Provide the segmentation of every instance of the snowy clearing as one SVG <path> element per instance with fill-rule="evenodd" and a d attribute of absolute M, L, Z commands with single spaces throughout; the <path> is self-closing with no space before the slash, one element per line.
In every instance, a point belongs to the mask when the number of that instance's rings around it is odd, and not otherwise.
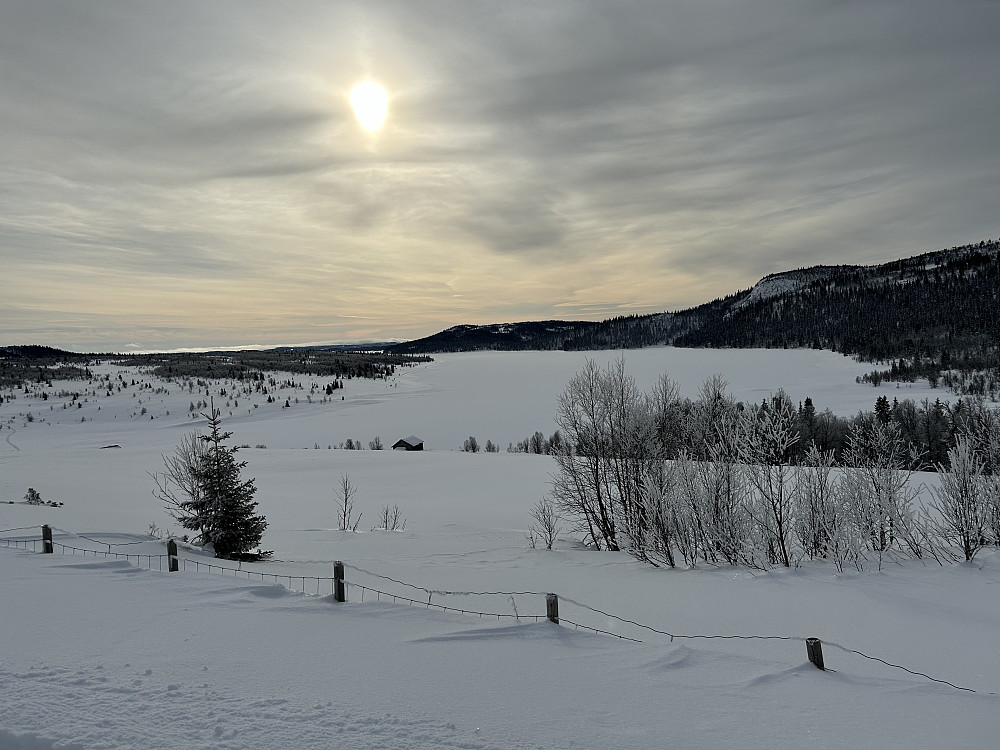
<path fill-rule="evenodd" d="M 543 455 L 461 453 L 457 449 L 469 434 L 507 446 L 536 430 L 551 431 L 556 396 L 588 356 L 608 362 L 617 352 L 447 354 L 386 381 L 347 381 L 343 400 L 308 403 L 309 386 L 281 391 L 281 403 L 223 407 L 223 425 L 244 448 L 245 475 L 257 477 L 259 508 L 270 524 L 263 543 L 275 559 L 254 565 L 215 561 L 181 545 L 182 572 L 165 573 L 165 542 L 145 535 L 150 524 L 171 528 L 148 476 L 184 434 L 205 424 L 187 408 L 203 394 L 104 364 L 95 371 L 151 384 L 77 398 L 54 394 L 84 390 L 85 383 L 54 383 L 46 400 L 22 393 L 0 405 L 0 539 L 25 541 L 27 549 L 0 545 L 0 749 L 181 748 L 655 748 L 667 746 L 814 747 L 986 747 L 996 743 L 1000 655 L 991 645 L 1000 624 L 1000 554 L 988 549 L 972 564 L 945 566 L 910 561 L 875 572 L 840 574 L 829 563 L 764 573 L 735 568 L 659 570 L 618 553 L 591 552 L 564 537 L 551 552 L 526 547 L 530 505 L 547 492 L 551 460 Z M 828 352 L 652 349 L 625 353 L 628 368 L 644 386 L 664 370 L 692 395 L 706 376 L 721 371 L 737 398 L 757 401 L 779 388 L 845 415 L 871 406 L 877 394 L 944 397 L 938 390 L 860 387 L 853 380 L 866 367 Z M 357 484 L 362 534 L 335 531 L 334 486 L 344 472 Z M 427 441 L 425 453 L 327 450 L 347 439 L 393 441 L 413 433 Z M 403 532 L 370 531 L 383 504 L 398 504 L 408 522 Z M 348 604 L 335 604 L 329 594 L 333 560 L 347 563 Z M 828 672 L 807 663 L 804 637 L 822 638 Z M 36 553 L 41 523 L 55 528 L 56 555 Z M 545 622 L 545 591 L 559 594 L 562 625 Z M 957 688 L 839 649 L 835 643 L 951 683 Z M 21 499 L 29 486 L 63 507 L 29 506 Z M 669 635 L 767 635 L 791 640 L 673 638 Z M 634 640 L 577 630 L 569 621 Z"/>

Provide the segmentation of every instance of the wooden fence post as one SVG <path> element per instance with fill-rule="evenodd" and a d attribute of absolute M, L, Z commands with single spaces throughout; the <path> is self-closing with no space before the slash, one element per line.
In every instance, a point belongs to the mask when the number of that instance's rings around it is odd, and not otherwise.
<path fill-rule="evenodd" d="M 546 616 L 549 621 L 559 625 L 558 598 L 556 594 L 552 593 L 548 593 L 546 596 Z"/>
<path fill-rule="evenodd" d="M 346 589 L 345 580 L 344 563 L 340 561 L 334 561 L 334 601 L 340 603 L 346 602 Z"/>
<path fill-rule="evenodd" d="M 52 532 L 51 528 L 46 524 L 42 526 L 43 553 L 53 553 L 54 549 L 53 550 Z"/>
<path fill-rule="evenodd" d="M 807 653 L 809 661 L 819 669 L 825 671 L 825 668 L 821 642 L 818 638 L 808 638 L 806 641 Z"/>
<path fill-rule="evenodd" d="M 170 539 L 167 544 L 168 562 L 168 572 L 178 572 L 179 569 L 178 554 L 176 542 L 172 539 Z"/>

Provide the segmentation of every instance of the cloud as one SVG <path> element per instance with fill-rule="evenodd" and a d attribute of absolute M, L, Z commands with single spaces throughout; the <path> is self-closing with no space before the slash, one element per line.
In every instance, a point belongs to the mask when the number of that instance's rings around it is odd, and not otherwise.
<path fill-rule="evenodd" d="M 0 338 L 13 343 L 34 335 L 59 346 L 80 339 L 82 326 L 105 342 L 198 344 L 203 340 L 301 341 L 304 328 L 392 339 L 426 333 L 457 323 L 655 311 L 692 305 L 751 284 L 766 273 L 818 263 L 874 262 L 996 235 L 1000 153 L 996 146 L 999 5 L 982 1 L 881 0 L 864 4 L 822 0 L 505 4 L 459 2 L 299 3 L 293 11 L 258 1 L 6 4 L 0 12 L 0 262 L 16 286 L 7 296 Z M 389 120 L 376 135 L 357 128 L 346 98 L 351 86 L 365 77 L 380 80 L 390 93 Z M 206 306 L 218 319 L 205 325 Z"/>

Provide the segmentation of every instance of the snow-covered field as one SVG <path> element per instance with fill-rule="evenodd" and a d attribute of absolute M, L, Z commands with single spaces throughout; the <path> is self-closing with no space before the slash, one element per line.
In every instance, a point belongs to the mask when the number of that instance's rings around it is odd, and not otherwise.
<path fill-rule="evenodd" d="M 989 550 L 973 563 L 942 567 L 911 561 L 876 572 L 841 574 L 823 563 L 761 574 L 739 569 L 661 570 L 621 554 L 591 552 L 565 537 L 552 552 L 526 547 L 529 507 L 546 492 L 551 459 L 521 454 L 465 454 L 457 450 L 469 434 L 507 446 L 538 430 L 551 434 L 556 396 L 588 356 L 607 362 L 615 353 L 448 354 L 385 381 L 350 381 L 327 402 L 309 388 L 277 390 L 277 404 L 247 395 L 232 405 L 232 385 L 209 385 L 234 444 L 265 445 L 240 452 L 260 488 L 257 497 L 270 525 L 263 543 L 275 560 L 209 571 L 212 560 L 182 546 L 183 571 L 165 573 L 164 542 L 147 536 L 149 524 L 171 528 L 148 476 L 184 434 L 205 424 L 188 407 L 206 394 L 104 364 L 95 370 L 130 383 L 121 390 L 54 382 L 47 400 L 21 392 L 0 406 L 0 538 L 36 540 L 41 523 L 55 527 L 56 555 L 0 545 L 0 748 L 329 748 L 992 747 L 1000 724 L 1000 653 L 994 643 L 1000 620 L 1000 556 Z M 778 388 L 844 415 L 872 406 L 877 395 L 918 398 L 946 395 L 926 388 L 873 388 L 853 383 L 867 367 L 828 352 L 652 349 L 625 353 L 628 369 L 644 388 L 665 370 L 692 396 L 705 377 L 721 371 L 737 398 L 758 401 Z M 334 486 L 345 472 L 357 487 L 362 534 L 335 531 Z M 427 441 L 425 453 L 329 450 L 347 439 L 391 442 L 413 433 Z M 383 505 L 399 505 L 408 522 L 404 532 L 370 531 Z M 332 561 L 346 562 L 350 603 L 330 601 Z M 804 637 L 822 638 L 828 672 L 807 664 Z M 546 591 L 560 595 L 561 627 L 544 621 Z M 673 638 L 668 634 L 788 636 L 789 640 Z M 835 644 L 953 683 L 966 691 L 865 658 Z M 63 507 L 29 506 L 21 500 L 29 486 Z M 580 630 L 571 622 L 634 640 Z"/>

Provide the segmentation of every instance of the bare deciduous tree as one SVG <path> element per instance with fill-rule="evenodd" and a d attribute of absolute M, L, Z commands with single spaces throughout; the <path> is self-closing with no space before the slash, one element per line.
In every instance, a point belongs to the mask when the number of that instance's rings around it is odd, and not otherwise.
<path fill-rule="evenodd" d="M 1000 545 L 1000 413 L 979 404 L 974 409 L 966 424 L 968 438 L 982 460 L 983 466 L 983 481 L 986 486 L 988 527 L 993 544 Z"/>
<path fill-rule="evenodd" d="M 839 488 L 832 471 L 835 462 L 833 451 L 822 451 L 813 444 L 807 453 L 800 469 L 795 495 L 794 531 L 803 552 L 809 559 L 834 557 L 837 553 L 836 547 L 840 529 L 845 515 L 841 507 Z M 839 557 L 838 569 L 843 569 L 843 558 Z"/>
<path fill-rule="evenodd" d="M 352 483 L 348 474 L 343 474 L 337 488 L 337 501 L 339 530 L 356 532 L 362 515 L 354 516 L 354 499 L 357 489 Z"/>
<path fill-rule="evenodd" d="M 530 545 L 534 547 L 539 543 L 543 544 L 550 551 L 562 530 L 561 519 L 556 506 L 549 498 L 543 498 L 538 500 L 529 512 L 533 522 L 530 526 L 527 534 Z"/>
<path fill-rule="evenodd" d="M 848 439 L 848 448 L 845 452 L 844 461 L 849 468 L 844 472 L 842 483 L 846 500 L 850 505 L 854 523 L 865 546 L 873 552 L 880 570 L 886 554 L 901 544 L 919 559 L 929 550 L 926 525 L 918 516 L 914 508 L 914 501 L 918 492 L 910 483 L 913 465 L 918 461 L 912 447 L 894 422 L 885 423 L 873 417 L 868 417 L 854 425 Z"/>
<path fill-rule="evenodd" d="M 599 549 L 625 550 L 640 560 L 673 566 L 680 557 L 686 565 L 729 563 L 763 569 L 776 564 L 790 566 L 804 559 L 830 559 L 840 571 L 850 564 L 858 569 L 900 555 L 941 560 L 956 559 L 954 542 L 970 560 L 984 543 L 1000 543 L 1000 417 L 989 409 L 975 408 L 952 421 L 952 429 L 962 437 L 951 455 L 935 464 L 942 479 L 935 503 L 928 504 L 911 478 L 924 459 L 892 415 L 858 415 L 845 441 L 824 432 L 825 417 L 835 429 L 846 431 L 849 423 L 830 413 L 797 412 L 783 391 L 759 406 L 735 404 L 720 376 L 706 379 L 697 400 L 681 399 L 674 384 L 665 376 L 649 394 L 640 393 L 621 360 L 601 369 L 592 360 L 570 380 L 559 399 L 556 420 L 564 439 L 554 452 L 557 466 L 549 499 L 585 541 Z M 516 450 L 530 451 L 531 438 L 518 444 Z M 528 531 L 533 546 L 544 536 Z M 805 430 L 803 413 L 811 417 Z M 833 451 L 846 441 L 843 453 Z"/>
<path fill-rule="evenodd" d="M 192 432 L 182 437 L 171 456 L 162 456 L 164 472 L 148 472 L 155 485 L 153 495 L 163 502 L 171 516 L 178 519 L 187 515 L 186 508 L 193 503 L 197 505 L 201 499 L 202 487 L 197 475 L 208 450 L 207 443 L 201 439 L 197 432 Z M 206 529 L 196 529 L 201 536 Z"/>
<path fill-rule="evenodd" d="M 382 508 L 380 516 L 381 526 L 372 530 L 397 531 L 401 531 L 405 530 L 406 524 L 406 519 L 402 517 L 400 508 L 397 504 L 390 507 L 387 503 Z"/>
<path fill-rule="evenodd" d="M 771 562 L 779 563 L 786 567 L 790 567 L 789 537 L 791 526 L 794 470 L 789 461 L 790 450 L 799 439 L 795 429 L 795 411 L 785 395 L 779 392 L 770 403 L 755 410 L 747 409 L 741 422 L 743 430 L 740 453 L 741 460 L 745 463 L 750 481 L 755 489 L 758 502 L 752 505 L 752 515 L 759 528 Z"/>
<path fill-rule="evenodd" d="M 955 447 L 948 451 L 950 470 L 938 465 L 940 485 L 932 489 L 932 507 L 939 513 L 934 523 L 941 537 L 955 541 L 962 549 L 966 561 L 971 561 L 986 543 L 990 514 L 983 458 L 973 446 L 969 438 L 963 435 L 958 438 Z"/>
<path fill-rule="evenodd" d="M 558 400 L 556 421 L 565 439 L 564 445 L 556 457 L 558 471 L 553 481 L 552 496 L 558 507 L 576 521 L 578 530 L 585 533 L 585 541 L 593 543 L 598 549 L 619 550 L 615 513 L 608 492 L 608 471 L 606 459 L 610 449 L 606 431 L 607 410 L 602 373 L 594 361 L 588 359 L 583 370 L 573 376 Z"/>

